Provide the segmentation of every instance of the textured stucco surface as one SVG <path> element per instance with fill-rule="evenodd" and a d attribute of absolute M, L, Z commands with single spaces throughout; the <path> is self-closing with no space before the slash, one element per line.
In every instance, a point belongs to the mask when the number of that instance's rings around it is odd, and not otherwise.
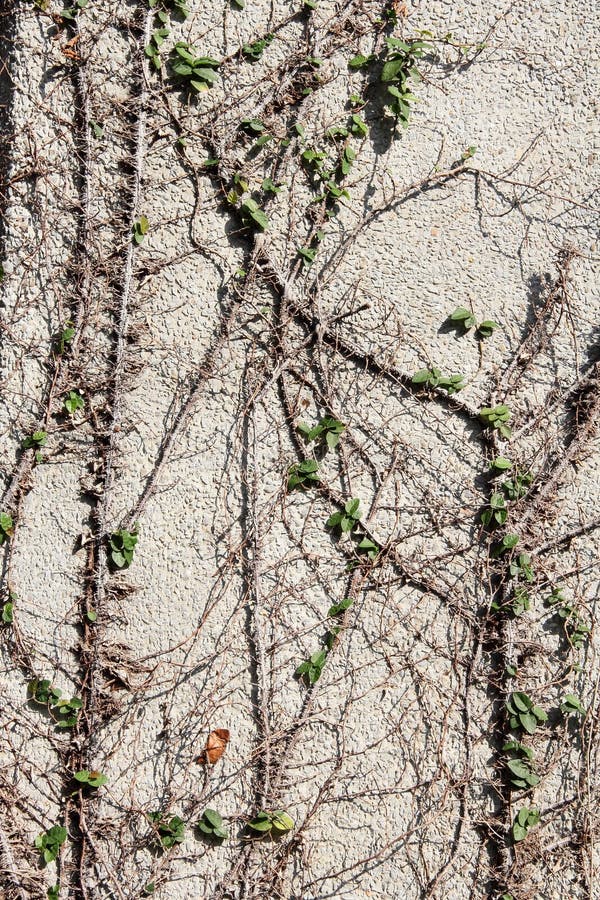
<path fill-rule="evenodd" d="M 382 5 L 368 0 L 345 22 L 344 5 L 321 0 L 311 20 L 293 16 L 255 65 L 235 57 L 238 48 L 287 19 L 302 4 L 246 0 L 246 8 L 191 0 L 189 18 L 173 22 L 166 47 L 181 38 L 229 63 L 216 87 L 189 105 L 139 59 L 153 24 L 142 3 L 92 0 L 78 19 L 83 70 L 60 50 L 70 36 L 31 3 L 16 3 L 8 31 L 7 186 L 4 193 L 0 480 L 17 527 L 4 548 L 3 599 L 16 594 L 14 624 L 2 630 L 0 759 L 3 839 L 13 846 L 23 897 L 40 897 L 60 879 L 61 897 L 138 898 L 151 880 L 161 900 L 224 897 L 467 899 L 501 895 L 499 870 L 515 900 L 593 897 L 598 890 L 597 636 L 599 532 L 591 530 L 547 551 L 554 539 L 596 519 L 600 496 L 600 447 L 593 427 L 526 529 L 526 547 L 536 563 L 535 601 L 530 612 L 508 623 L 502 648 L 482 628 L 492 577 L 477 515 L 485 499 L 491 448 L 475 419 L 479 407 L 505 401 L 512 410 L 513 436 L 494 448 L 534 473 L 552 474 L 569 448 L 567 398 L 598 360 L 598 11 L 593 1 L 399 3 L 398 37 L 430 31 L 437 53 L 425 58 L 410 127 L 393 140 L 373 101 L 362 112 L 370 127 L 346 183 L 351 197 L 328 223 L 315 265 L 298 273 L 296 251 L 309 234 L 311 189 L 297 158 L 303 147 L 323 144 L 324 131 L 347 118 L 347 97 L 365 86 L 346 64 L 357 51 L 370 52 L 374 33 L 356 37 L 350 26 L 377 18 Z M 544 775 L 535 792 L 501 810 L 505 828 L 523 802 L 542 810 L 542 826 L 501 865 L 491 849 L 489 820 L 500 809 L 494 762 L 501 691 L 491 678 L 500 650 L 519 668 L 514 685 L 556 710 L 564 693 L 575 691 L 590 714 L 586 725 L 557 717 L 532 741 Z M 386 565 L 348 575 L 344 545 L 323 524 L 336 507 L 324 492 L 285 492 L 287 469 L 299 458 L 283 399 L 299 422 L 333 413 L 348 425 L 339 450 L 324 457 L 320 475 L 338 497 L 360 497 L 372 536 L 392 553 Z M 281 66 L 297 51 L 322 58 L 322 86 L 300 101 L 292 116 L 306 131 L 274 170 L 263 156 L 249 163 L 235 134 L 241 118 L 263 115 Z M 109 781 L 89 802 L 89 843 L 81 859 L 73 823 L 58 871 L 40 868 L 33 838 L 65 816 L 69 761 L 78 758 L 107 774 Z M 268 204 L 270 227 L 254 239 L 241 229 L 201 163 L 215 152 L 258 187 L 267 173 L 283 188 Z M 89 531 L 101 510 L 106 531 L 139 521 L 140 537 L 133 564 L 123 574 L 105 571 L 97 624 L 82 628 L 82 597 L 91 583 Z M 69 696 L 81 692 L 87 641 L 96 674 L 89 733 L 58 732 L 26 695 L 28 678 L 48 677 Z M 542 598 L 559 582 L 580 605 L 593 632 L 580 656 L 559 655 L 560 639 Z M 343 599 L 351 586 L 355 602 L 313 693 L 293 677 L 296 666 L 322 645 L 330 603 Z M 406 376 L 430 365 L 466 376 L 461 409 L 409 387 Z M 250 844 L 243 826 L 262 804 L 289 810 L 299 835 Z M 543 348 L 521 345 L 569 247 L 575 251 L 562 304 L 543 321 Z M 185 842 L 163 856 L 148 846 L 147 811 L 182 815 L 188 825 Z M 486 342 L 441 327 L 459 304 L 502 325 Z M 151 222 L 148 237 L 131 255 L 130 193 L 137 140 L 144 159 L 136 212 Z M 76 309 L 79 331 L 66 372 L 53 381 L 53 339 Z M 218 809 L 229 822 L 230 839 L 218 848 L 202 842 L 193 826 L 206 806 Z M 227 753 L 210 771 L 196 761 L 214 727 L 231 730 Z M 21 439 L 39 427 L 49 433 L 41 463 L 24 468 Z M 113 397 L 115 329 L 123 297 L 128 301 L 122 371 Z M 80 388 L 87 406 L 72 419 L 61 413 L 61 395 Z M 81 138 L 82 95 L 88 116 L 105 127 L 102 139 Z M 478 148 L 466 171 L 440 179 L 472 144 Z M 16 890 L 6 849 L 0 855 L 7 900 Z M 290 290 L 282 320 L 281 300 L 265 259 Z M 266 122 L 281 139 L 282 116 L 267 110 Z M 176 440 L 163 456 L 164 438 L 176 427 Z M 101 461 L 110 435 L 111 472 Z"/>

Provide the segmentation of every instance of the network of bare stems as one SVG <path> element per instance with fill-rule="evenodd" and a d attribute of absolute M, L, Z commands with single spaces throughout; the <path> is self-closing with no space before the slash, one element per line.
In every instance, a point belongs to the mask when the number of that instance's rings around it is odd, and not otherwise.
<path fill-rule="evenodd" d="M 565 228 L 546 225 L 549 204 L 590 224 L 594 200 L 561 196 L 560 181 L 534 170 L 535 141 L 504 171 L 487 170 L 466 147 L 453 157 L 436 131 L 434 155 L 400 165 L 412 128 L 427 128 L 427 97 L 449 90 L 483 61 L 507 53 L 494 28 L 465 40 L 414 28 L 406 4 L 369 1 L 213 4 L 171 0 L 61 4 L 5 1 L 2 6 L 2 262 L 2 438 L 0 524 L 2 563 L 2 744 L 0 754 L 0 897 L 164 898 L 592 897 L 598 886 L 593 844 L 598 841 L 598 664 L 592 627 L 597 596 L 597 508 L 587 503 L 598 458 L 598 343 L 575 285 L 583 257 Z M 455 301 L 441 317 L 405 298 L 396 230 L 420 236 L 435 206 L 468 208 L 482 234 L 505 216 L 519 238 L 515 259 L 544 226 L 554 271 L 528 275 L 516 320 L 494 302 L 494 284 L 476 310 Z M 205 810 L 218 812 L 228 838 L 215 832 Z M 445 346 L 443 363 L 429 348 Z"/>

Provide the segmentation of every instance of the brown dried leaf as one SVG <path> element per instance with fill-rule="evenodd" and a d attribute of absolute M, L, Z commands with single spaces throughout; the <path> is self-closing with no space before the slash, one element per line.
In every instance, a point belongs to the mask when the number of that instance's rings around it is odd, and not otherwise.
<path fill-rule="evenodd" d="M 215 764 L 222 756 L 225 751 L 230 735 L 229 729 L 214 729 L 208 736 L 205 752 L 197 759 L 200 764 Z"/>

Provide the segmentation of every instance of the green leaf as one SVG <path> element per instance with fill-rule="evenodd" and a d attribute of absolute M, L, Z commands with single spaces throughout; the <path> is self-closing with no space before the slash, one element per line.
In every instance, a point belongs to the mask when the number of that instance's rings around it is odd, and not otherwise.
<path fill-rule="evenodd" d="M 350 59 L 348 63 L 348 67 L 353 70 L 358 70 L 363 68 L 370 64 L 374 58 L 372 55 L 366 56 L 360 53 Z"/>
<path fill-rule="evenodd" d="M 253 830 L 259 832 L 269 832 L 272 828 L 272 821 L 268 818 L 262 818 L 258 816 L 249 823 L 249 827 Z"/>
<path fill-rule="evenodd" d="M 220 827 L 223 821 L 221 815 L 216 811 L 212 809 L 208 808 L 204 811 L 203 816 L 209 824 L 215 827 Z"/>
<path fill-rule="evenodd" d="M 505 471 L 512 468 L 512 462 L 504 457 L 500 456 L 493 460 L 490 467 L 499 471 Z"/>
<path fill-rule="evenodd" d="M 527 733 L 532 734 L 536 731 L 537 725 L 537 719 L 533 712 L 527 712 L 525 713 L 519 713 L 518 719 L 520 723 L 524 729 Z"/>
<path fill-rule="evenodd" d="M 264 191 L 268 193 L 278 194 L 282 190 L 282 186 L 277 185 L 273 182 L 271 178 L 267 177 L 263 180 L 261 187 Z"/>
<path fill-rule="evenodd" d="M 329 608 L 328 615 L 330 617 L 336 616 L 341 613 L 346 611 L 353 603 L 353 598 L 346 598 L 334 604 Z"/>
<path fill-rule="evenodd" d="M 284 833 L 291 830 L 296 826 L 293 820 L 284 810 L 277 810 L 272 813 L 271 818 L 273 826 L 277 831 Z"/>
<path fill-rule="evenodd" d="M 478 325 L 477 331 L 481 337 L 485 338 L 490 337 L 495 329 L 500 328 L 499 324 L 491 320 L 485 320 Z"/>
<path fill-rule="evenodd" d="M 241 205 L 242 212 L 261 230 L 268 228 L 269 220 L 265 214 L 253 199 L 249 198 Z"/>
<path fill-rule="evenodd" d="M 517 822 L 514 822 L 512 831 L 514 840 L 516 843 L 525 839 L 527 835 L 527 829 L 525 828 Z"/>

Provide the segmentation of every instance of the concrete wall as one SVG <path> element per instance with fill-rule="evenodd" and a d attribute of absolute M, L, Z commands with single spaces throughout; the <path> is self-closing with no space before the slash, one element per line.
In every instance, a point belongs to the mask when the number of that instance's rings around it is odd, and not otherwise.
<path fill-rule="evenodd" d="M 396 20 L 375 0 L 293 2 L 189 3 L 189 16 L 170 15 L 158 72 L 144 51 L 169 4 L 94 0 L 67 22 L 53 2 L 4 4 L 3 250 L 0 509 L 14 519 L 2 547 L 4 622 L 1 634 L 0 897 L 40 897 L 60 883 L 60 898 L 139 898 L 205 898 L 585 898 L 598 890 L 597 636 L 599 468 L 598 421 L 597 90 L 598 16 L 593 2 L 395 2 Z M 408 130 L 385 114 L 380 74 L 388 37 L 427 40 Z M 540 782 L 527 792 L 510 788 L 504 744 L 511 734 L 503 704 L 513 691 L 522 691 L 549 714 L 532 735 L 514 733 L 533 754 Z M 216 85 L 193 100 L 172 83 L 168 52 L 181 39 L 222 62 Z M 334 169 L 347 146 L 356 153 L 337 206 L 318 199 L 324 188 L 300 156 L 306 149 L 327 153 L 322 165 Z M 58 728 L 56 711 L 27 698 L 31 678 L 45 679 L 84 704 L 75 727 Z M 494 532 L 482 526 L 480 512 L 515 470 L 532 475 L 525 497 L 507 501 L 508 519 Z M 109 534 L 137 523 L 140 533 L 131 567 L 116 572 L 107 555 Z M 295 426 L 330 415 L 346 425 L 336 448 L 305 443 Z M 293 816 L 294 830 L 257 839 L 247 827 L 257 812 L 276 808 Z M 446 319 L 458 305 L 498 324 L 490 338 L 449 327 Z M 43 868 L 33 839 L 57 823 L 69 829 L 57 861 Z M 148 812 L 185 820 L 185 840 L 162 852 Z M 320 482 L 305 489 L 287 490 L 288 469 L 306 458 L 318 458 Z M 412 383 L 424 366 L 465 377 L 460 393 Z M 230 838 L 211 843 L 194 827 L 207 807 L 221 812 Z M 324 523 L 354 497 L 362 501 L 356 528 L 342 535 Z M 484 427 L 478 411 L 502 403 L 511 409 L 511 436 Z M 522 807 L 538 807 L 542 818 L 523 841 L 511 840 L 512 823 Z M 294 670 L 330 645 L 320 679 L 309 688 Z M 214 729 L 230 730 L 226 752 L 213 766 L 201 759 Z M 239 206 L 253 196 L 270 219 L 266 230 L 248 226 Z M 72 773 L 99 769 L 109 780 L 99 789 L 77 789 Z M 353 111 L 369 132 L 327 138 L 332 126 L 350 124 Z M 274 38 L 254 63 L 239 48 L 271 33 Z M 260 147 L 240 122 L 257 118 L 271 139 Z M 577 694 L 586 713 L 567 716 L 559 709 L 566 694 Z M 500 455 L 513 461 L 512 471 L 493 480 L 489 463 Z M 70 416 L 63 404 L 70 391 L 80 392 L 86 406 Z M 227 202 L 237 174 L 248 184 L 237 204 Z M 142 242 L 132 241 L 132 227 L 145 215 L 150 226 Z M 494 554 L 506 533 L 520 536 L 516 550 Z M 343 615 L 328 617 L 329 607 L 349 596 L 354 602 Z M 364 70 L 347 67 L 358 52 L 376 57 Z M 44 446 L 23 450 L 23 438 L 42 430 Z M 513 614 L 519 590 L 528 591 L 530 610 Z M 318 250 L 310 267 L 297 256 L 299 246 Z M 565 600 L 550 608 L 547 597 L 562 584 Z M 357 545 L 366 536 L 377 549 L 370 556 Z M 64 327 L 74 331 L 60 353 Z"/>

